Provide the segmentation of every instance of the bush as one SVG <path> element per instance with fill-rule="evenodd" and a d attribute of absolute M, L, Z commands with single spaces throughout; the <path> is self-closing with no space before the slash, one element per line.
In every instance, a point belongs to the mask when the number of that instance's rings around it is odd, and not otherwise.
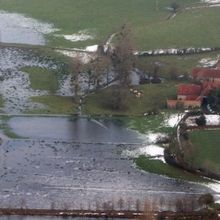
<path fill-rule="evenodd" d="M 214 204 L 214 198 L 212 194 L 208 193 L 207 194 L 201 195 L 198 200 L 199 205 L 207 207 L 208 206 Z"/>
<path fill-rule="evenodd" d="M 202 115 L 198 118 L 196 118 L 196 124 L 199 126 L 205 126 L 206 124 L 206 119 L 204 115 Z"/>
<path fill-rule="evenodd" d="M 113 110 L 127 110 L 128 106 L 128 97 L 129 91 L 125 89 L 117 87 L 118 88 L 114 88 L 110 93 L 108 93 L 103 103 L 104 106 Z"/>

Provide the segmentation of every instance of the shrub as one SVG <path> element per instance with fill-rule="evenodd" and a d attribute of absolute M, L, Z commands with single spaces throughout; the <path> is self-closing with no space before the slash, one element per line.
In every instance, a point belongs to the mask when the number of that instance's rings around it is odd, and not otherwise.
<path fill-rule="evenodd" d="M 201 195 L 198 200 L 199 205 L 207 207 L 208 206 L 213 204 L 214 202 L 214 198 L 212 194 L 208 193 L 207 194 Z"/>
<path fill-rule="evenodd" d="M 199 126 L 205 126 L 206 124 L 206 119 L 204 115 L 202 115 L 198 118 L 196 118 L 196 124 Z"/>

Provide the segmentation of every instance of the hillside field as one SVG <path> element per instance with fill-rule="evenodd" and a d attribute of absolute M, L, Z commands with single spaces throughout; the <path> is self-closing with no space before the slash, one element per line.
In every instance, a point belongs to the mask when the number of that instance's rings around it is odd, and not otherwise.
<path fill-rule="evenodd" d="M 72 42 L 66 40 L 53 34 L 47 36 L 49 40 L 49 44 L 54 46 L 73 47 L 81 47 L 105 42 L 110 35 L 118 30 L 121 25 L 126 22 L 131 26 L 135 40 L 137 44 L 137 48 L 142 50 L 159 48 L 180 47 L 209 47 L 220 46 L 219 35 L 220 37 L 220 7 L 204 8 L 184 10 L 193 6 L 200 6 L 205 5 L 197 0 L 178 0 L 177 2 L 182 10 L 173 18 L 169 20 L 167 19 L 172 12 L 168 9 L 173 1 L 169 0 L 79 0 L 25 0 L 0 0 L 0 9 L 12 12 L 18 12 L 37 19 L 54 24 L 55 27 L 61 29 L 54 34 L 65 34 L 69 35 L 84 30 L 88 31 L 95 38 L 86 41 Z"/>

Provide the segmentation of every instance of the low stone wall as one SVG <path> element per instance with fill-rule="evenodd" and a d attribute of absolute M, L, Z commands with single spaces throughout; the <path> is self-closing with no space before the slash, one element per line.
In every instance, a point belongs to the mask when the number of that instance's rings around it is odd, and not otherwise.
<path fill-rule="evenodd" d="M 215 51 L 219 51 L 220 49 L 219 47 L 215 47 L 213 48 L 182 48 L 164 49 L 160 49 L 145 51 L 141 51 L 136 53 L 135 55 L 140 56 L 164 56 L 181 55 L 179 56 L 185 55 L 189 55 L 205 53 Z"/>

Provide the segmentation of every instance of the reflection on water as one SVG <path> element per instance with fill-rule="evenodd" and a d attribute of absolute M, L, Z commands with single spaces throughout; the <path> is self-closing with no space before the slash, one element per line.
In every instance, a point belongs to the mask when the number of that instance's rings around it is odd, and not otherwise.
<path fill-rule="evenodd" d="M 9 122 L 10 126 L 16 134 L 23 137 L 36 138 L 50 138 L 66 140 L 73 140 L 77 142 L 90 142 L 101 143 L 105 142 L 124 143 L 143 143 L 143 136 L 137 134 L 137 132 L 131 130 L 124 127 L 120 120 L 104 119 L 97 119 L 89 118 L 75 117 L 71 119 L 67 117 L 13 117 Z"/>

